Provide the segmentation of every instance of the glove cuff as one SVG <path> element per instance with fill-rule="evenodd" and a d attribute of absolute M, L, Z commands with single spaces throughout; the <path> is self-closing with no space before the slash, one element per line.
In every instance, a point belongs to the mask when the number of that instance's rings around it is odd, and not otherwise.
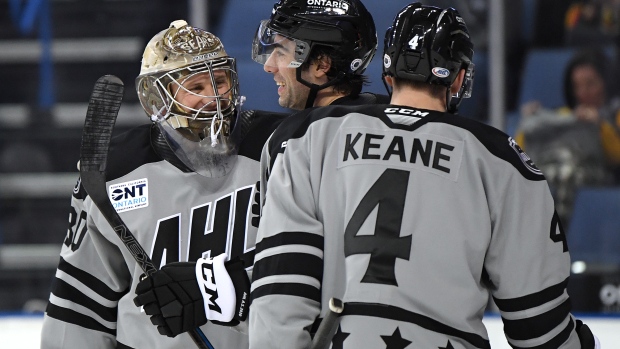
<path fill-rule="evenodd" d="M 233 283 L 224 265 L 224 263 L 227 258 L 227 254 L 221 254 L 213 258 L 201 258 L 196 263 L 196 279 L 203 298 L 206 318 L 211 321 L 230 322 L 233 318 L 235 313 L 236 297 Z"/>

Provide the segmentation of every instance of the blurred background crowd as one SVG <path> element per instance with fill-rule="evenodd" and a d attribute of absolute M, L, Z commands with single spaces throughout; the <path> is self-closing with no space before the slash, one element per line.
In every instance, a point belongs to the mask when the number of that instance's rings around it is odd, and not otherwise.
<path fill-rule="evenodd" d="M 150 37 L 176 19 L 187 19 L 190 24 L 204 27 L 221 38 L 229 54 L 237 58 L 241 92 L 247 99 L 244 109 L 283 111 L 277 102 L 277 88 L 271 76 L 251 59 L 251 43 L 260 20 L 269 17 L 273 0 L 0 0 L 0 311 L 43 311 L 61 244 L 67 234 L 68 220 L 80 218 L 70 213 L 69 196 L 78 175 L 76 166 L 86 108 L 93 84 L 101 75 L 112 74 L 121 78 L 127 86 L 115 133 L 147 121 L 135 93 L 134 80 L 139 71 L 142 49 Z M 574 277 L 569 286 L 576 310 L 620 314 L 620 85 L 617 67 L 620 63 L 620 0 L 502 0 L 501 13 L 491 12 L 491 0 L 426 0 L 425 4 L 456 7 L 465 19 L 475 44 L 474 61 L 476 68 L 473 96 L 461 105 L 460 114 L 501 128 L 519 143 L 543 172 L 550 183 L 569 243 L 573 264 Z M 382 36 L 396 12 L 411 1 L 397 0 L 365 0 L 365 4 L 375 18 L 380 45 L 376 56 L 367 71 L 370 81 L 367 91 L 385 93 L 381 78 Z M 493 57 L 501 57 L 501 94 L 492 93 L 498 88 L 491 83 L 498 63 Z M 498 47 L 490 39 L 499 22 L 502 26 L 501 55 L 494 55 Z M 490 107 L 498 98 L 500 109 Z"/>

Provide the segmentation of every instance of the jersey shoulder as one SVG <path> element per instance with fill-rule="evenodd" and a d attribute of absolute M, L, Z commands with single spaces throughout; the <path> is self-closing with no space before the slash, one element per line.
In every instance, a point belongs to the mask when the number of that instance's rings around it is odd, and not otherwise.
<path fill-rule="evenodd" d="M 390 104 L 390 96 L 381 94 L 377 94 L 368 92 L 363 92 L 359 94 L 354 96 L 345 96 L 338 99 L 333 102 L 332 105 L 359 105 L 382 104 Z"/>
<path fill-rule="evenodd" d="M 434 122 L 448 124 L 465 130 L 471 134 L 494 156 L 504 160 L 520 172 L 526 179 L 537 181 L 545 179 L 542 173 L 536 166 L 532 159 L 526 154 L 513 138 L 502 131 L 483 123 L 457 115 L 446 113 L 443 117 L 434 119 Z"/>
<path fill-rule="evenodd" d="M 153 150 L 151 144 L 151 124 L 144 124 L 136 127 L 112 137 L 110 143 L 106 165 L 105 175 L 107 181 L 116 179 L 130 173 L 142 165 L 164 160 Z M 73 189 L 73 198 L 80 200 L 84 200 L 88 195 L 81 184 L 81 178 L 79 178 Z"/>
<path fill-rule="evenodd" d="M 259 110 L 250 110 L 242 112 L 241 118 L 247 120 L 248 128 L 239 148 L 239 155 L 247 157 L 257 161 L 261 160 L 260 159 L 262 149 L 267 140 L 284 119 L 285 120 L 290 114 Z"/>
<path fill-rule="evenodd" d="M 270 161 L 269 168 L 272 168 L 279 153 L 284 153 L 288 140 L 303 137 L 311 125 L 315 122 L 329 118 L 341 118 L 351 113 L 356 113 L 373 114 L 379 110 L 383 110 L 382 105 L 362 105 L 332 104 L 332 105 L 321 107 L 315 107 L 306 109 L 293 114 L 283 121 L 273 134 L 268 143 L 268 150 Z"/>
<path fill-rule="evenodd" d="M 118 178 L 130 173 L 139 167 L 145 164 L 161 161 L 163 160 L 154 150 L 151 144 L 151 124 L 143 124 L 113 137 L 111 140 L 106 171 L 106 180 L 110 181 Z"/>

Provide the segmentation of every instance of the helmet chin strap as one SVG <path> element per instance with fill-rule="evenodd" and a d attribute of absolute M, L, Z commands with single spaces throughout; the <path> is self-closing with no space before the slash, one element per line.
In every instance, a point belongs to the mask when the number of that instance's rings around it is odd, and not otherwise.
<path fill-rule="evenodd" d="M 451 104 L 451 99 L 452 95 L 451 92 L 451 88 L 450 85 L 447 89 L 446 94 L 446 110 L 450 113 L 455 114 L 457 109 L 456 107 Z"/>
<path fill-rule="evenodd" d="M 319 90 L 332 86 L 343 80 L 346 75 L 346 73 L 340 71 L 334 79 L 330 80 L 324 84 L 320 85 L 314 84 L 309 82 L 305 80 L 301 77 L 302 67 L 298 67 L 296 70 L 296 75 L 297 81 L 310 88 L 309 92 L 304 109 L 306 109 L 314 106 L 314 103 Z"/>

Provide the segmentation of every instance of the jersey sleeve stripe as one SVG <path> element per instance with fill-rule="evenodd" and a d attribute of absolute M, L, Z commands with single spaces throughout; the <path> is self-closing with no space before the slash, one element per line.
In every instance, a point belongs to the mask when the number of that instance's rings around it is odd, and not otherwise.
<path fill-rule="evenodd" d="M 95 320 L 85 315 L 70 309 L 59 307 L 51 303 L 49 303 L 46 309 L 47 315 L 58 320 L 76 325 L 82 327 L 90 329 L 101 332 L 107 333 L 111 335 L 116 336 L 116 330 L 105 327 Z"/>
<path fill-rule="evenodd" d="M 525 345 L 525 343 L 520 343 L 516 341 L 509 337 L 507 339 L 512 348 L 517 349 L 555 349 L 560 347 L 564 343 L 568 340 L 572 332 L 575 327 L 575 324 L 571 316 L 568 323 L 561 332 L 550 340 L 542 344 L 535 345 Z"/>
<path fill-rule="evenodd" d="M 303 245 L 281 245 L 283 246 L 278 246 L 261 251 L 256 257 L 257 260 L 263 259 L 271 256 L 280 254 L 293 253 L 313 255 L 320 258 L 323 258 L 323 250 L 320 249 L 313 246 Z"/>
<path fill-rule="evenodd" d="M 113 322 L 116 321 L 117 311 L 117 307 L 107 307 L 91 299 L 74 287 L 60 279 L 57 278 L 53 281 L 52 286 L 51 293 L 57 297 L 68 300 L 89 309 L 100 316 L 104 320 Z"/>
<path fill-rule="evenodd" d="M 117 326 L 116 318 L 112 321 L 108 321 L 102 318 L 101 316 L 90 309 L 69 300 L 63 299 L 51 294 L 50 297 L 49 302 L 55 306 L 58 307 L 71 310 L 79 313 L 93 319 L 105 327 L 112 329 L 115 329 Z"/>
<path fill-rule="evenodd" d="M 69 285 L 79 290 L 87 297 L 95 301 L 104 306 L 110 307 L 114 307 L 119 302 L 115 300 L 109 300 L 103 297 L 70 275 L 58 269 L 56 272 L 55 278 L 63 281 Z"/>
<path fill-rule="evenodd" d="M 569 316 L 570 310 L 570 299 L 566 299 L 563 303 L 551 311 L 532 317 L 516 320 L 509 320 L 502 317 L 502 320 L 504 324 L 504 331 L 508 337 L 517 340 L 527 340 L 540 337 L 550 332 L 565 320 Z"/>
<path fill-rule="evenodd" d="M 493 297 L 495 303 L 502 312 L 514 312 L 534 308 L 560 297 L 564 294 L 568 282 L 568 278 L 563 281 L 555 285 L 553 285 L 539 292 L 524 296 L 510 299 L 501 299 Z"/>
<path fill-rule="evenodd" d="M 256 246 L 256 252 L 257 254 L 267 249 L 283 245 L 290 245 L 295 244 L 312 246 L 323 250 L 324 244 L 323 236 L 306 232 L 283 232 L 276 235 L 262 239 Z"/>
<path fill-rule="evenodd" d="M 251 290 L 253 290 L 261 286 L 269 284 L 286 283 L 291 283 L 304 284 L 319 289 L 321 286 L 321 282 L 318 280 L 312 277 L 300 275 L 289 274 L 287 275 L 276 275 L 264 278 L 256 281 L 252 283 Z"/>
<path fill-rule="evenodd" d="M 284 275 L 289 274 L 309 276 L 318 280 L 322 280 L 323 272 L 323 259 L 314 255 L 295 253 L 286 253 L 271 256 L 256 261 L 253 271 L 253 281 L 256 281 L 262 278 L 277 275 Z"/>
<path fill-rule="evenodd" d="M 86 286 L 94 291 L 98 294 L 107 299 L 113 301 L 118 301 L 127 292 L 117 292 L 113 290 L 100 280 L 84 271 L 77 268 L 67 262 L 61 257 L 59 264 L 58 269 L 64 272 L 78 280 Z"/>
<path fill-rule="evenodd" d="M 463 339 L 475 347 L 483 349 L 491 349 L 489 341 L 477 334 L 463 331 L 457 329 L 440 322 L 427 316 L 394 306 L 388 305 L 351 302 L 346 304 L 342 316 L 348 316 L 352 315 L 376 317 L 411 323 L 431 331 Z"/>
<path fill-rule="evenodd" d="M 306 284 L 294 283 L 270 283 L 256 288 L 251 293 L 252 300 L 254 300 L 264 296 L 275 295 L 273 294 L 295 296 L 304 298 L 319 302 L 321 301 L 321 291 L 315 287 Z"/>

